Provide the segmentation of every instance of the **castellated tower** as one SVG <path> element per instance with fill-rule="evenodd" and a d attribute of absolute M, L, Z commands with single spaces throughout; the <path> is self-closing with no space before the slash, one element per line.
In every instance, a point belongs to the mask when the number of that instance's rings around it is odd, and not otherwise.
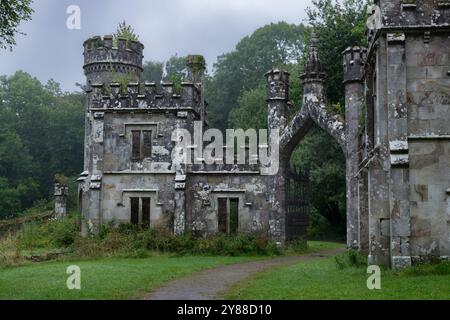
<path fill-rule="evenodd" d="M 82 233 L 95 232 L 97 226 L 105 221 L 116 220 L 145 226 L 175 228 L 180 233 L 184 231 L 184 198 L 186 174 L 186 168 L 181 164 L 173 165 L 171 155 L 174 144 L 171 134 L 177 129 L 184 129 L 193 134 L 195 120 L 205 124 L 206 108 L 202 91 L 205 64 L 202 56 L 189 56 L 187 63 L 189 78 L 176 87 L 172 82 L 162 82 L 162 91 L 158 92 L 156 82 L 139 83 L 142 70 L 143 50 L 144 46 L 138 41 L 130 41 L 120 38 L 115 41 L 112 36 L 89 38 L 84 44 L 84 69 L 87 80 L 87 100 L 86 105 L 84 170 L 79 179 L 79 204 L 82 214 Z"/>
<path fill-rule="evenodd" d="M 142 71 L 143 53 L 144 46 L 139 41 L 129 40 L 120 37 L 116 39 L 111 35 L 107 35 L 102 37 L 96 36 L 85 41 L 84 45 L 84 71 L 87 78 L 87 84 L 102 83 L 109 83 L 121 76 L 127 79 L 131 82 L 138 82 Z"/>

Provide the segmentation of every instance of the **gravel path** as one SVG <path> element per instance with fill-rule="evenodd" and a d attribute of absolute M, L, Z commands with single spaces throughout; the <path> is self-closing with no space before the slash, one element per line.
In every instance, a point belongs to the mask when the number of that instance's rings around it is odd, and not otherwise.
<path fill-rule="evenodd" d="M 213 300 L 222 299 L 222 295 L 233 285 L 259 272 L 267 270 L 276 267 L 289 265 L 308 260 L 335 256 L 335 255 L 344 251 L 344 249 L 335 249 L 305 255 L 284 257 L 265 260 L 242 263 L 218 267 L 198 272 L 190 276 L 176 280 L 170 282 L 164 286 L 155 290 L 144 298 L 146 300 Z"/>

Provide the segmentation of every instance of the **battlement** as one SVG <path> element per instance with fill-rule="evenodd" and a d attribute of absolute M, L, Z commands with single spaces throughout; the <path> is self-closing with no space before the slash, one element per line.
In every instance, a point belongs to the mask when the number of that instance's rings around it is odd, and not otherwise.
<path fill-rule="evenodd" d="M 156 83 L 151 83 L 147 82 L 143 84 L 135 82 L 128 84 L 124 89 L 120 83 L 111 83 L 107 86 L 101 83 L 92 84 L 88 94 L 90 109 L 134 110 L 139 109 L 144 110 L 148 109 L 169 108 L 181 108 L 179 109 L 191 108 L 198 109 L 201 102 L 201 89 L 191 82 L 182 82 L 180 87 L 176 86 L 171 82 L 166 82 L 162 83 L 162 91 L 158 92 Z"/>
<path fill-rule="evenodd" d="M 112 73 L 125 74 L 132 76 L 137 80 L 142 71 L 143 55 L 144 46 L 139 41 L 129 40 L 123 38 L 119 38 L 115 41 L 113 36 L 109 35 L 101 37 L 96 36 L 89 39 L 84 42 L 84 70 L 86 75 L 91 82 L 102 82 L 110 79 Z"/>
<path fill-rule="evenodd" d="M 271 69 L 273 70 L 268 71 L 265 75 L 267 79 L 267 93 L 268 99 L 289 100 L 289 79 L 290 75 L 288 71 L 276 69 Z"/>
<path fill-rule="evenodd" d="M 367 49 L 360 47 L 348 47 L 343 53 L 344 83 L 353 82 L 362 82 L 364 75 L 364 67 L 367 57 Z"/>
<path fill-rule="evenodd" d="M 382 24 L 386 27 L 406 26 L 413 27 L 422 27 L 427 26 L 431 27 L 448 26 L 450 25 L 450 0 L 378 0 L 375 4 L 379 7 L 382 18 Z"/>

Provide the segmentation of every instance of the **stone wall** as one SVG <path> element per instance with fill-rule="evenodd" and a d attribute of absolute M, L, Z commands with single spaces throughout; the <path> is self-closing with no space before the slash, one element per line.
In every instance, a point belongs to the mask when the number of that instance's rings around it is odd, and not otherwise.
<path fill-rule="evenodd" d="M 448 189 L 450 184 L 450 155 L 448 151 L 450 142 L 450 64 L 449 15 L 450 4 L 442 1 L 425 0 L 412 2 L 390 1 L 379 1 L 372 9 L 372 27 L 369 33 L 369 55 L 366 68 L 367 100 L 363 161 L 361 170 L 368 170 L 368 197 L 364 196 L 364 182 L 361 186 L 361 208 L 367 201 L 369 214 L 369 262 L 390 264 L 395 268 L 407 266 L 417 261 L 438 257 L 445 257 L 450 254 Z"/>
<path fill-rule="evenodd" d="M 235 198 L 239 199 L 239 233 L 248 233 L 269 236 L 269 211 L 271 207 L 268 197 L 267 183 L 268 177 L 262 176 L 258 172 L 238 173 L 223 173 L 197 174 L 193 171 L 188 178 L 188 192 L 186 196 L 187 208 L 187 230 L 195 233 L 210 234 L 218 233 L 218 198 Z"/>

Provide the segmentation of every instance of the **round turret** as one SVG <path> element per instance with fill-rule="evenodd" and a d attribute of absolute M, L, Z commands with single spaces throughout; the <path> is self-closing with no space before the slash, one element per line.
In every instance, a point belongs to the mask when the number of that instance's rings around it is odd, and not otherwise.
<path fill-rule="evenodd" d="M 138 81 L 142 72 L 143 52 L 144 46 L 138 41 L 121 38 L 114 39 L 111 35 L 102 37 L 98 36 L 90 38 L 84 42 L 84 71 L 87 78 L 88 85 L 96 83 L 102 83 L 119 82 L 117 79 L 121 77 L 128 82 L 134 82 Z"/>

